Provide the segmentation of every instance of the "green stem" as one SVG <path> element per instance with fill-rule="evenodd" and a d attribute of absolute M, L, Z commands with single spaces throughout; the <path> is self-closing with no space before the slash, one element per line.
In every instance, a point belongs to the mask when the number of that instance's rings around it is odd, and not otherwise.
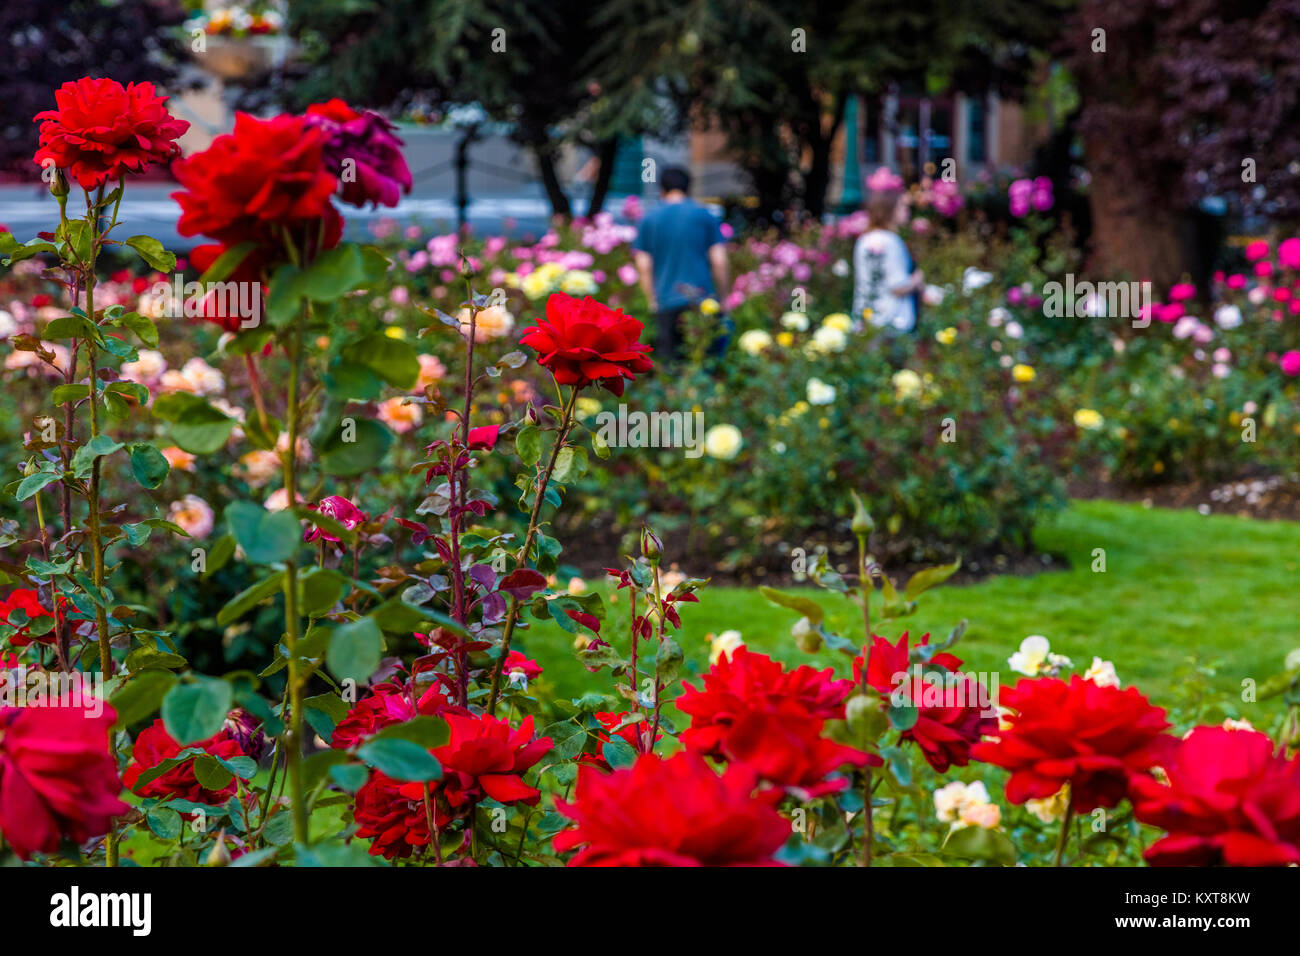
<path fill-rule="evenodd" d="M 1067 808 L 1062 824 L 1054 857 L 1053 867 L 1061 867 L 1063 863 L 1064 853 L 1068 842 L 1071 824 L 1074 816 L 1074 795 L 1072 787 Z"/>

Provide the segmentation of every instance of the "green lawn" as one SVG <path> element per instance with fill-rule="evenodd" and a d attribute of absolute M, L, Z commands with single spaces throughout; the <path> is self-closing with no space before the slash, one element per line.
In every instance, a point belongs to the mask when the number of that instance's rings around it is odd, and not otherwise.
<path fill-rule="evenodd" d="M 1278 712 L 1276 700 L 1261 714 L 1261 705 L 1240 702 L 1242 679 L 1264 680 L 1281 670 L 1284 656 L 1300 643 L 1295 625 L 1300 523 L 1249 520 L 1099 501 L 1079 501 L 1036 535 L 1039 548 L 1066 556 L 1071 569 L 1024 577 L 1001 577 L 966 586 L 948 586 L 922 596 L 917 614 L 876 630 L 893 639 L 904 629 L 943 636 L 963 617 L 970 625 L 958 651 L 972 671 L 999 671 L 1003 684 L 1015 681 L 1005 661 L 1027 634 L 1048 636 L 1054 651 L 1070 656 L 1081 672 L 1096 654 L 1114 662 L 1122 683 L 1138 685 L 1156 704 L 1173 705 L 1188 691 L 1187 659 L 1194 655 L 1201 665 L 1217 665 L 1211 681 L 1216 697 L 1236 703 L 1241 714 L 1263 730 Z M 699 604 L 682 607 L 684 626 L 679 638 L 693 671 L 707 668 L 707 633 L 733 629 L 741 631 L 747 644 L 788 662 L 830 664 L 847 674 L 847 658 L 824 650 L 811 658 L 797 649 L 788 631 L 798 615 L 768 603 L 755 589 L 705 588 Z M 541 680 L 566 697 L 610 689 L 608 675 L 590 675 L 572 656 L 572 637 L 551 626 L 531 630 L 522 640 L 523 649 L 547 668 Z M 861 624 L 856 607 L 834 594 L 809 588 L 800 592 L 820 599 L 828 613 L 828 627 L 860 640 Z M 627 608 L 622 603 L 606 624 L 605 637 L 625 647 Z M 1095 548 L 1105 548 L 1106 572 L 1091 571 Z M 683 570 L 704 575 L 708 570 L 683 564 Z"/>

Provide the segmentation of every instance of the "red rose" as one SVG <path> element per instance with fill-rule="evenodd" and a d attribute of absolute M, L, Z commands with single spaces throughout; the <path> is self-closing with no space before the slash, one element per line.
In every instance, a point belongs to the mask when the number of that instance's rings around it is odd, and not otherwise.
<path fill-rule="evenodd" d="M 308 107 L 306 118 L 308 125 L 321 129 L 327 137 L 324 155 L 327 166 L 338 179 L 342 201 L 358 207 L 383 205 L 397 206 L 402 192 L 410 193 L 413 186 L 412 177 L 401 150 L 403 141 L 393 133 L 394 125 L 375 112 L 353 110 L 341 99 L 335 98 L 323 104 L 313 104 Z"/>
<path fill-rule="evenodd" d="M 439 827 L 449 820 L 430 794 L 427 807 L 425 801 L 426 784 L 397 781 L 373 769 L 367 781 L 356 793 L 353 815 L 358 827 L 356 837 L 372 840 L 369 854 L 389 859 L 410 857 L 415 848 L 427 846 L 431 842 L 430 815 L 436 815 Z"/>
<path fill-rule="evenodd" d="M 342 220 L 330 201 L 337 181 L 322 162 L 325 133 L 308 125 L 302 116 L 280 115 L 264 121 L 238 112 L 233 132 L 218 136 L 206 150 L 174 164 L 173 173 L 184 190 L 173 194 L 182 211 L 176 228 L 182 236 L 207 235 L 229 247 L 250 240 L 260 245 L 258 254 L 277 262 L 285 260 L 285 230 L 308 251 L 335 246 L 341 236 Z"/>
<path fill-rule="evenodd" d="M 237 791 L 237 784 L 233 779 L 222 789 L 214 791 L 203 788 L 196 778 L 194 767 L 194 757 L 190 757 L 137 788 L 137 781 L 144 772 L 178 755 L 185 749 L 200 748 L 210 754 L 226 759 L 246 755 L 238 740 L 229 729 L 224 728 L 212 737 L 182 747 L 167 731 L 161 719 L 156 719 L 152 725 L 141 732 L 133 747 L 132 754 L 133 760 L 124 773 L 122 779 L 126 786 L 145 798 L 166 798 L 172 796 L 195 803 L 217 806 L 225 804 Z"/>
<path fill-rule="evenodd" d="M 630 714 L 626 712 L 597 712 L 593 715 L 603 728 L 594 733 L 599 745 L 597 752 L 585 752 L 579 755 L 577 759 L 580 764 L 593 766 L 609 772 L 612 768 L 603 756 L 603 744 L 610 742 L 613 736 L 617 736 L 640 753 L 646 752 L 646 745 L 652 724 L 644 719 L 633 724 L 621 726 Z M 660 732 L 655 735 L 655 741 L 662 739 L 664 733 Z"/>
<path fill-rule="evenodd" d="M 778 662 L 767 656 L 739 647 L 729 655 L 722 655 L 703 677 L 703 688 L 698 690 L 688 683 L 676 702 L 678 709 L 691 717 L 691 727 L 681 734 L 681 742 L 688 748 L 710 756 L 722 756 L 722 740 L 736 719 L 750 712 L 782 710 L 821 720 L 843 718 L 845 700 L 854 687 L 848 679 L 835 680 L 831 669 L 819 670 L 802 665 L 788 671 Z"/>
<path fill-rule="evenodd" d="M 535 679 L 543 673 L 543 667 L 516 650 L 511 650 L 507 656 L 503 666 L 503 671 L 512 682 L 520 678 L 525 682 Z"/>
<path fill-rule="evenodd" d="M 336 495 L 325 496 L 317 505 L 309 505 L 308 510 L 317 511 L 321 514 L 336 520 L 349 530 L 354 529 L 366 520 L 366 515 L 347 498 Z M 313 523 L 304 534 L 304 541 L 309 543 L 320 539 L 337 543 L 341 540 Z"/>
<path fill-rule="evenodd" d="M 63 837 L 79 844 L 108 832 L 112 818 L 131 809 L 117 797 L 123 787 L 109 745 L 109 729 L 116 720 L 115 710 L 106 704 L 97 718 L 80 708 L 53 707 L 0 709 L 0 832 L 21 858 L 28 859 L 36 852 L 54 853 Z"/>
<path fill-rule="evenodd" d="M 419 715 L 438 715 L 447 707 L 448 701 L 436 686 L 428 688 L 416 702 L 410 686 L 391 682 L 373 685 L 371 696 L 356 703 L 345 717 L 334 729 L 330 746 L 340 749 L 348 749 L 360 745 L 367 738 L 388 726 L 403 722 Z"/>
<path fill-rule="evenodd" d="M 432 751 L 442 765 L 443 777 L 438 786 L 440 796 L 454 810 L 487 796 L 501 803 L 522 802 L 534 806 L 541 792 L 524 783 L 522 776 L 552 748 L 552 740 L 548 736 L 533 740 L 533 717 L 528 715 L 516 730 L 507 722 L 485 714 L 477 717 L 448 713 L 445 717 L 450 727 L 450 742 Z"/>
<path fill-rule="evenodd" d="M 909 634 L 905 631 L 896 645 L 891 645 L 884 639 L 874 635 L 865 673 L 862 668 L 863 656 L 855 657 L 853 661 L 853 678 L 855 683 L 863 683 L 883 693 L 889 693 L 895 688 L 897 675 L 908 673 L 911 666 L 911 653 L 909 649 Z M 960 668 L 963 660 L 947 652 L 940 652 L 929 657 L 929 662 L 955 672 Z M 930 634 L 926 632 L 918 643 L 917 648 L 928 646 Z"/>
<path fill-rule="evenodd" d="M 985 736 L 996 732 L 997 722 L 987 690 L 973 677 L 958 672 L 962 660 L 946 652 L 935 653 L 929 660 L 931 675 L 936 667 L 949 674 L 942 684 L 931 683 L 926 673 L 918 674 L 909 663 L 908 635 L 906 631 L 895 646 L 879 636 L 874 637 L 865 673 L 866 683 L 883 694 L 904 700 L 918 711 L 915 725 L 900 735 L 900 740 L 916 742 L 928 764 L 942 774 L 951 767 L 969 764 L 971 747 Z M 859 655 L 853 662 L 855 678 L 863 679 L 862 659 Z M 926 633 L 917 646 L 926 646 L 930 637 Z"/>
<path fill-rule="evenodd" d="M 976 743 L 970 754 L 975 759 L 1002 767 L 1012 772 L 1005 789 L 1007 800 L 1017 804 L 1050 797 L 1069 782 L 1075 811 L 1086 813 L 1098 807 L 1114 807 L 1126 796 L 1130 776 L 1155 766 L 1173 739 L 1163 732 L 1170 726 L 1162 708 L 1153 707 L 1137 689 L 1102 686 L 1074 675 L 1069 683 L 1056 679 L 1020 680 L 1014 688 L 1002 688 L 1001 703 L 1016 713 L 1007 717 L 1009 729 L 995 731 L 998 741 Z"/>
<path fill-rule="evenodd" d="M 84 190 L 95 189 L 109 180 L 120 180 L 128 173 L 142 173 L 151 163 L 166 163 L 181 151 L 176 141 L 191 125 L 172 116 L 164 106 L 167 97 L 158 96 L 152 83 L 131 83 L 124 87 L 112 79 L 86 77 L 65 83 L 55 94 L 58 109 L 41 112 L 34 119 L 42 122 L 34 162 L 44 167 L 50 160 L 56 168 L 66 170 Z"/>
<path fill-rule="evenodd" d="M 53 617 L 53 613 L 40 604 L 38 592 L 32 589 L 16 589 L 0 602 L 0 623 L 8 624 L 18 628 L 17 632 L 9 637 L 9 643 L 15 647 L 23 647 L 34 643 L 53 644 L 56 637 L 53 629 L 36 636 L 31 635 L 31 622 L 40 617 Z M 17 610 L 26 615 L 26 622 L 20 623 L 17 619 L 10 621 L 11 616 Z"/>
<path fill-rule="evenodd" d="M 553 293 L 547 301 L 546 318 L 537 320 L 537 325 L 527 330 L 520 342 L 538 351 L 539 362 L 553 373 L 558 384 L 582 388 L 592 384 L 600 384 L 616 395 L 623 395 L 625 381 L 651 370 L 650 347 L 639 342 L 644 324 L 589 297 L 580 300 L 562 293 Z"/>
<path fill-rule="evenodd" d="M 748 766 L 734 765 L 718 776 L 700 755 L 685 751 L 665 760 L 655 755 L 641 756 L 633 767 L 606 774 L 590 767 L 580 767 L 574 803 L 557 800 L 558 811 L 576 822 L 576 827 L 557 834 L 553 843 L 558 853 L 582 846 L 569 866 L 713 866 L 772 865 L 772 856 L 790 835 L 790 824 L 771 806 L 781 795 L 775 790 L 754 794 L 756 775 Z"/>
<path fill-rule="evenodd" d="M 236 333 L 244 327 L 244 323 L 255 316 L 241 313 L 243 306 L 254 307 L 250 294 L 265 299 L 265 289 L 261 288 L 262 271 L 268 262 L 274 262 L 283 255 L 280 251 L 254 251 L 245 256 L 223 281 L 224 289 L 215 287 L 204 293 L 199 312 L 201 317 L 220 326 L 227 332 Z M 219 243 L 198 245 L 191 251 L 190 259 L 200 274 L 205 273 L 230 247 Z M 259 302 L 256 307 L 259 318 L 265 311 L 264 302 Z M 233 284 L 237 294 L 233 295 L 228 291 L 232 286 L 224 284 Z M 178 270 L 184 268 L 178 263 Z"/>
<path fill-rule="evenodd" d="M 1130 786 L 1135 815 L 1140 821 L 1169 831 L 1146 850 L 1145 857 L 1153 865 L 1196 866 L 1278 866 L 1300 863 L 1300 760 L 1284 758 L 1266 734 L 1202 726 L 1174 745 L 1160 763 L 1169 781 L 1163 783 L 1145 774 L 1134 777 Z"/>
<path fill-rule="evenodd" d="M 761 780 L 777 787 L 799 790 L 801 799 L 809 800 L 845 789 L 850 784 L 847 777 L 827 778 L 842 767 L 880 766 L 884 762 L 880 757 L 832 741 L 821 736 L 823 721 L 806 716 L 798 707 L 783 710 L 753 711 L 738 716 L 721 741 L 721 753 L 729 762 L 750 766 Z"/>

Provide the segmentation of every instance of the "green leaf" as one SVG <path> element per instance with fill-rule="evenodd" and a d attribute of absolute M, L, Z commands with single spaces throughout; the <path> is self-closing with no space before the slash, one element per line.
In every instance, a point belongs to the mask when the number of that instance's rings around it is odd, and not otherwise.
<path fill-rule="evenodd" d="M 821 624 L 825 616 L 822 608 L 814 601 L 806 597 L 786 594 L 769 587 L 760 587 L 759 591 L 768 600 L 776 604 L 796 611 L 808 618 L 811 624 L 815 626 Z"/>
<path fill-rule="evenodd" d="M 362 682 L 377 669 L 381 659 L 384 645 L 380 627 L 372 618 L 366 617 L 337 626 L 331 635 L 326 655 L 326 662 L 330 670 L 340 679 L 351 679 Z"/>
<path fill-rule="evenodd" d="M 259 564 L 267 564 L 286 561 L 294 556 L 302 542 L 302 533 L 297 519 L 291 511 L 269 511 L 264 507 L 248 502 L 232 502 L 224 511 L 224 517 L 233 535 L 249 561 Z"/>
<path fill-rule="evenodd" d="M 299 578 L 300 604 L 301 613 L 308 616 L 318 616 L 329 610 L 342 596 L 345 579 L 339 572 L 332 569 L 312 568 Z"/>
<path fill-rule="evenodd" d="M 281 591 L 283 587 L 284 573 L 280 571 L 242 591 L 229 601 L 217 614 L 217 624 L 223 628 L 240 617 L 251 608 Z"/>
<path fill-rule="evenodd" d="M 942 848 L 943 853 L 964 859 L 983 861 L 1005 866 L 1014 866 L 1016 862 L 1016 849 L 1006 834 L 999 830 L 986 829 L 978 826 L 967 826 L 952 831 Z"/>
<path fill-rule="evenodd" d="M 102 334 L 97 326 L 82 315 L 68 315 L 51 320 L 44 328 L 40 336 L 45 340 L 68 339 L 90 339 L 100 344 L 104 342 Z"/>
<path fill-rule="evenodd" d="M 372 740 L 358 749 L 357 754 L 364 762 L 394 779 L 408 781 L 424 782 L 442 779 L 442 769 L 437 759 L 419 744 L 401 739 L 384 738 Z"/>
<path fill-rule="evenodd" d="M 928 589 L 938 585 L 953 575 L 961 567 L 961 558 L 949 564 L 935 567 L 927 568 L 917 572 L 910 577 L 905 587 L 903 596 L 905 601 L 911 601 Z"/>
<path fill-rule="evenodd" d="M 159 343 L 159 334 L 153 321 L 149 318 L 136 312 L 126 312 L 115 321 L 131 330 L 148 348 L 156 348 Z"/>
<path fill-rule="evenodd" d="M 170 466 L 166 459 L 155 446 L 147 442 L 140 442 L 130 445 L 130 458 L 132 473 L 138 483 L 147 488 L 153 489 L 161 485 L 169 472 Z"/>
<path fill-rule="evenodd" d="M 211 678 L 201 678 L 194 683 L 178 684 L 168 691 L 162 703 L 161 714 L 167 732 L 182 746 L 212 736 L 220 730 L 231 707 L 233 695 L 231 685 L 225 681 Z"/>
<path fill-rule="evenodd" d="M 147 811 L 145 815 L 147 825 L 152 832 L 160 838 L 167 841 L 173 841 L 180 837 L 183 827 L 182 819 L 179 813 L 167 806 L 155 806 Z"/>
<path fill-rule="evenodd" d="M 83 479 L 91 473 L 93 463 L 96 459 L 112 453 L 124 447 L 122 443 L 118 442 L 106 435 L 101 434 L 92 438 L 73 455 L 71 466 L 75 476 Z"/>
<path fill-rule="evenodd" d="M 637 761 L 637 752 L 633 747 L 620 737 L 613 737 L 602 745 L 602 755 L 606 761 L 615 770 L 631 766 Z"/>
<path fill-rule="evenodd" d="M 408 343 L 381 333 L 374 333 L 346 347 L 342 353 L 345 360 L 364 366 L 389 384 L 404 391 L 413 387 L 419 376 L 420 369 L 418 355 L 414 347 Z"/>
<path fill-rule="evenodd" d="M 379 422 L 369 419 L 353 419 L 351 427 L 339 427 L 327 436 L 319 446 L 322 467 L 327 474 L 338 476 L 352 476 L 372 471 L 380 465 L 394 439 L 392 432 Z M 352 441 L 344 440 L 350 437 Z"/>
<path fill-rule="evenodd" d="M 139 235 L 126 239 L 126 244 L 135 250 L 146 263 L 156 270 L 168 274 L 176 268 L 176 256 L 172 253 L 167 251 L 158 240 L 146 235 Z"/>
<path fill-rule="evenodd" d="M 115 729 L 124 729 L 149 717 L 157 711 L 167 693 L 177 682 L 176 675 L 165 669 L 147 669 L 135 673 L 110 698 L 110 702 L 117 714 Z"/>
<path fill-rule="evenodd" d="M 523 464 L 530 466 L 535 465 L 540 459 L 542 447 L 542 439 L 540 430 L 534 425 L 530 425 L 524 427 L 516 436 L 516 450 Z"/>
<path fill-rule="evenodd" d="M 236 425 L 236 421 L 211 405 L 203 398 L 184 392 L 172 392 L 158 397 L 153 404 L 153 411 L 156 416 L 171 423 L 171 437 L 180 448 L 194 454 L 210 454 L 222 448 Z"/>
<path fill-rule="evenodd" d="M 60 472 L 39 471 L 25 477 L 19 482 L 15 495 L 16 500 L 20 502 L 29 499 L 49 484 L 59 480 L 61 476 Z"/>
<path fill-rule="evenodd" d="M 228 278 L 250 253 L 255 249 L 257 244 L 251 241 L 246 241 L 228 249 L 219 256 L 197 281 L 205 285 L 210 282 L 221 282 Z"/>

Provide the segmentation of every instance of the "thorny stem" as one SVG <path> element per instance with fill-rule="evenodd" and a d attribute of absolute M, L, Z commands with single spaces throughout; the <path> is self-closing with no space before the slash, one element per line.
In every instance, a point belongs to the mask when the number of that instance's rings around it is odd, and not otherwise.
<path fill-rule="evenodd" d="M 661 692 L 659 655 L 656 655 L 654 686 L 654 701 L 653 722 L 646 740 L 644 753 L 653 753 L 657 737 L 661 716 Z M 657 611 L 657 636 L 660 648 L 662 648 L 666 615 L 662 600 L 659 565 L 656 561 L 653 567 L 655 596 Z"/>
<path fill-rule="evenodd" d="M 286 642 L 288 654 L 288 690 L 290 713 L 284 732 L 287 772 L 292 807 L 295 841 L 306 845 L 309 839 L 308 822 L 301 770 L 303 714 L 302 701 L 302 678 L 296 648 L 299 636 L 298 581 L 296 560 L 292 558 L 285 563 L 284 579 Z M 289 354 L 291 365 L 287 399 L 288 448 L 283 458 L 283 478 L 287 505 L 291 510 L 296 504 L 296 455 L 298 432 L 298 417 L 297 410 L 301 377 L 302 317 L 300 312 L 291 333 Z"/>
<path fill-rule="evenodd" d="M 571 392 L 562 412 L 560 428 L 548 462 L 539 480 L 525 538 L 516 557 L 516 568 L 527 567 L 528 558 L 538 529 L 540 514 L 546 491 L 560 452 L 564 446 L 574 421 L 574 412 L 580 388 L 574 387 Z M 486 712 L 493 715 L 500 696 L 501 680 L 519 610 L 519 601 L 512 594 L 504 626 L 500 653 L 494 669 L 490 695 Z"/>

